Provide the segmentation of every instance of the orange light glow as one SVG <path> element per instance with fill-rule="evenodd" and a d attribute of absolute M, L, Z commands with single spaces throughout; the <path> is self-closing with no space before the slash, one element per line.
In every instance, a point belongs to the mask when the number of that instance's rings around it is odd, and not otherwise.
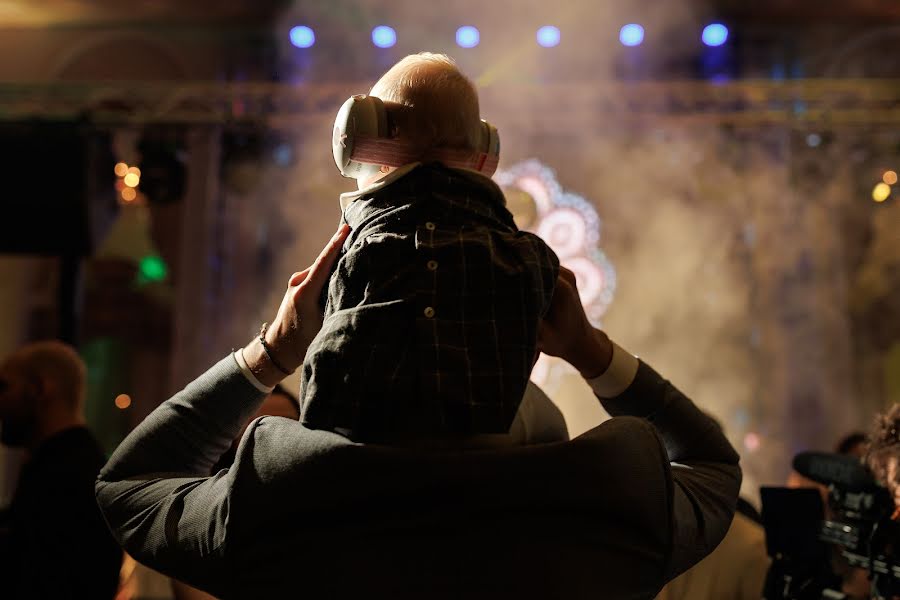
<path fill-rule="evenodd" d="M 124 182 L 126 186 L 133 188 L 139 186 L 139 176 L 134 173 L 127 173 L 124 177 Z"/>
<path fill-rule="evenodd" d="M 133 174 L 139 177 L 141 176 L 141 172 L 139 168 L 134 166 L 128 168 L 127 171 L 128 174 Z"/>
<path fill-rule="evenodd" d="M 116 407 L 123 410 L 127 408 L 131 405 L 131 399 L 129 395 L 125 394 L 119 394 L 115 399 L 115 403 Z"/>
<path fill-rule="evenodd" d="M 115 174 L 119 177 L 124 177 L 128 172 L 129 168 L 127 164 L 123 162 L 120 162 L 115 165 L 114 170 Z"/>
<path fill-rule="evenodd" d="M 888 185 L 892 185 L 896 184 L 898 180 L 898 176 L 896 172 L 892 170 L 887 170 L 883 175 L 883 182 Z"/>
<path fill-rule="evenodd" d="M 122 200 L 126 202 L 126 203 L 131 202 L 135 200 L 137 196 L 137 192 L 133 188 L 127 187 L 121 191 Z"/>

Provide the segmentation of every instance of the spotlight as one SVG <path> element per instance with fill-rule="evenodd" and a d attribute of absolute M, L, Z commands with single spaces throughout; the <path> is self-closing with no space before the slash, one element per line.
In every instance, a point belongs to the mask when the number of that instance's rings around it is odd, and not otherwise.
<path fill-rule="evenodd" d="M 639 46 L 643 42 L 644 36 L 644 28 L 638 24 L 625 24 L 620 30 L 619 35 L 619 39 L 622 44 L 629 47 Z"/>
<path fill-rule="evenodd" d="M 375 46 L 381 48 L 388 48 L 392 47 L 396 44 L 397 38 L 395 30 L 389 26 L 381 25 L 374 28 L 371 35 L 372 41 Z"/>
<path fill-rule="evenodd" d="M 456 43 L 463 48 L 471 48 L 477 46 L 480 41 L 480 34 L 478 29 L 473 26 L 461 26 L 456 32 Z"/>
<path fill-rule="evenodd" d="M 300 25 L 292 28 L 289 33 L 291 42 L 295 47 L 302 48 L 308 48 L 314 45 L 315 41 L 315 35 L 313 30 L 309 27 Z"/>
<path fill-rule="evenodd" d="M 707 25 L 703 30 L 702 35 L 702 40 L 704 44 L 711 47 L 715 47 L 723 45 L 728 40 L 729 31 L 727 27 L 719 22 Z"/>
<path fill-rule="evenodd" d="M 536 38 L 539 45 L 547 48 L 559 45 L 561 37 L 560 30 L 554 26 L 546 25 L 548 26 L 543 26 L 537 30 Z"/>

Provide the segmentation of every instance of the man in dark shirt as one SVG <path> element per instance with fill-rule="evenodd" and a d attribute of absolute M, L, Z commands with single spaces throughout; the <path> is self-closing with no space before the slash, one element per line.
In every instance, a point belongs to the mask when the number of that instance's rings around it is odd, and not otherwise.
<path fill-rule="evenodd" d="M 0 519 L 0 561 L 4 575 L 0 581 L 0 595 L 4 598 L 104 599 L 114 597 L 117 588 L 122 552 L 112 537 L 96 504 L 93 491 L 95 479 L 106 458 L 96 440 L 84 424 L 85 365 L 71 347 L 58 342 L 40 342 L 25 346 L 0 363 L 0 440 L 5 446 L 25 448 L 28 452 L 28 458 L 21 472 L 11 505 Z"/>

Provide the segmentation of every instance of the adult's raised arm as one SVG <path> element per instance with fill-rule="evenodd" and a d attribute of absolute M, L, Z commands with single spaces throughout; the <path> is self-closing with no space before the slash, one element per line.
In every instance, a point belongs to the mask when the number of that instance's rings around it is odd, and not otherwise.
<path fill-rule="evenodd" d="M 123 440 L 99 475 L 96 490 L 99 505 L 114 535 L 123 547 L 140 562 L 199 587 L 214 591 L 220 583 L 232 476 L 227 469 L 210 476 L 210 470 L 258 408 L 272 386 L 286 375 L 273 363 L 291 371 L 301 364 L 306 348 L 321 326 L 322 317 L 316 301 L 349 230 L 345 225 L 340 228 L 311 267 L 292 276 L 278 313 L 267 333 L 268 351 L 258 339 L 220 361 L 153 412 Z"/>
<path fill-rule="evenodd" d="M 694 405 L 687 397 L 650 367 L 609 340 L 606 334 L 590 325 L 579 300 L 574 273 L 562 267 L 552 303 L 540 332 L 539 341 L 542 351 L 569 361 L 588 382 L 608 413 L 613 416 L 632 416 L 646 419 L 655 427 L 667 451 L 671 476 L 671 545 L 664 578 L 670 580 L 697 562 L 714 549 L 725 535 L 732 520 L 741 482 L 739 457 L 717 424 Z"/>

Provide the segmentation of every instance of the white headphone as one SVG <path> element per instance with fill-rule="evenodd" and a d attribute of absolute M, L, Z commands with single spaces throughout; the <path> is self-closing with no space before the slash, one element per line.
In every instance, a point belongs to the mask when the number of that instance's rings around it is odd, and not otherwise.
<path fill-rule="evenodd" d="M 333 154 L 336 165 L 344 177 L 362 179 L 376 176 L 382 165 L 397 167 L 421 160 L 436 160 L 452 168 L 463 168 L 477 171 L 489 177 L 495 172 L 499 161 L 500 142 L 497 129 L 486 121 L 481 121 L 483 128 L 482 147 L 477 151 L 447 148 L 434 149 L 425 156 L 401 140 L 393 137 L 387 112 L 382 100 L 374 96 L 354 95 L 343 104 L 336 117 L 333 133 Z"/>

